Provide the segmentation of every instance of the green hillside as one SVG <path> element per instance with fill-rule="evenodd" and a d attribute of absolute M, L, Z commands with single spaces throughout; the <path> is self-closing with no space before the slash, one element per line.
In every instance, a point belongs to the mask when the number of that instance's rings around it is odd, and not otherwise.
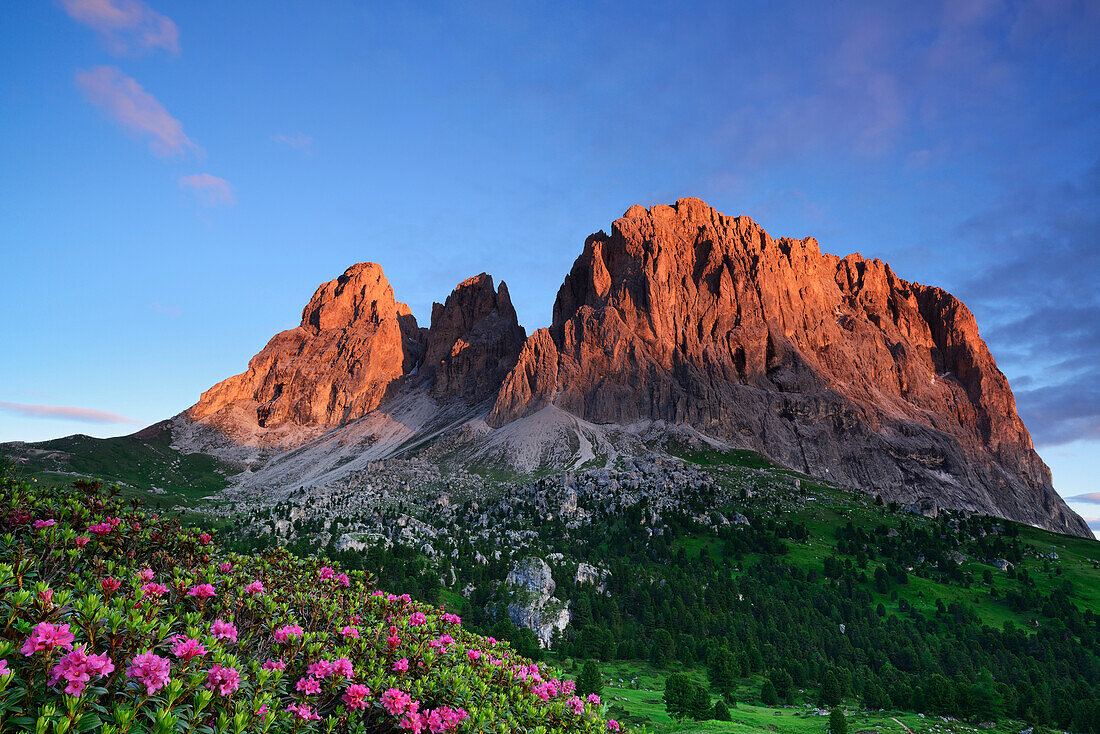
<path fill-rule="evenodd" d="M 165 421 L 130 436 L 101 439 L 79 434 L 42 442 L 0 444 L 0 459 L 6 459 L 25 477 L 51 483 L 67 483 L 80 478 L 95 478 L 119 484 L 132 491 L 137 491 L 152 504 L 165 505 L 202 498 L 225 488 L 228 477 L 238 471 L 233 467 L 205 454 L 186 454 L 172 449 L 170 429 Z M 148 495 L 161 490 L 165 491 L 163 495 Z"/>

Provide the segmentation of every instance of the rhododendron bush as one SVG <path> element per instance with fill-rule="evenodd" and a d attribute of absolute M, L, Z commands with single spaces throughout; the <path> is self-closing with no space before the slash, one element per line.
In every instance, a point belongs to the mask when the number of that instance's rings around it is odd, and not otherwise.
<path fill-rule="evenodd" d="M 363 572 L 344 573 L 317 560 L 300 560 L 280 550 L 257 557 L 222 553 L 211 534 L 181 526 L 176 520 L 148 514 L 98 483 L 79 482 L 71 488 L 49 489 L 0 478 L 0 731 L 69 732 L 430 732 L 618 732 L 618 723 L 602 718 L 599 697 L 578 698 L 571 683 L 512 652 L 508 645 L 464 631 L 459 617 L 377 589 Z"/>

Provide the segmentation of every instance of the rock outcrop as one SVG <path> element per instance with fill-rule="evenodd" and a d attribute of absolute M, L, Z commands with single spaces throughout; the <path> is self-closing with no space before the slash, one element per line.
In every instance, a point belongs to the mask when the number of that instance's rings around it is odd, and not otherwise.
<path fill-rule="evenodd" d="M 884 493 L 888 498 L 909 501 L 936 496 L 942 505 L 1005 516 L 1066 532 L 1087 533 L 1086 525 L 1054 494 L 1049 470 L 1036 454 L 1004 375 L 998 370 L 967 307 L 944 290 L 903 281 L 882 261 L 822 254 L 815 239 L 773 239 L 748 217 L 727 217 L 697 199 L 682 199 L 673 206 L 631 207 L 608 234 L 593 234 L 558 292 L 551 327 L 533 332 L 503 385 L 487 421 L 499 427 L 551 404 L 591 422 L 624 424 L 643 419 L 689 425 L 738 446 L 757 450 L 793 468 Z"/>
<path fill-rule="evenodd" d="M 433 374 L 432 395 L 441 398 L 458 397 L 470 404 L 495 396 L 504 377 L 514 366 L 525 341 L 526 333 L 519 323 L 504 282 L 494 291 L 492 276 L 483 273 L 459 283 L 444 304 L 434 304 L 422 369 Z"/>
<path fill-rule="evenodd" d="M 365 415 L 379 406 L 391 384 L 416 366 L 421 352 L 420 332 L 408 306 L 395 300 L 393 290 L 379 265 L 365 262 L 348 268 L 343 275 L 319 287 L 303 311 L 300 326 L 277 334 L 249 363 L 248 370 L 211 387 L 187 413 L 192 420 L 212 419 L 216 425 L 219 412 L 240 422 L 242 414 L 254 418 L 256 429 L 289 425 L 307 427 L 334 426 Z"/>
<path fill-rule="evenodd" d="M 506 576 L 506 583 L 510 588 L 513 600 L 508 604 L 507 611 L 512 622 L 518 627 L 532 630 L 538 638 L 541 647 L 549 648 L 555 633 L 566 628 L 571 619 L 568 605 L 553 596 L 556 586 L 549 567 L 545 560 L 534 556 L 518 562 Z"/>

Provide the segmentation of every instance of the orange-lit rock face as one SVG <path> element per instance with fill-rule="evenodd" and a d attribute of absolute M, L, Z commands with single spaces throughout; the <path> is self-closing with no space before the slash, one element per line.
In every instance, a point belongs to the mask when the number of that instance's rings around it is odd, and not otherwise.
<path fill-rule="evenodd" d="M 1059 527 L 1083 530 L 1052 491 L 1049 471 L 1033 450 L 1030 436 L 1016 412 L 1013 394 L 981 338 L 969 309 L 945 291 L 900 280 L 882 261 L 822 254 L 815 240 L 773 239 L 747 217 L 726 217 L 697 199 L 682 199 L 675 206 L 633 207 L 613 224 L 612 233 L 591 235 L 558 293 L 551 327 L 532 333 L 499 394 L 488 420 L 497 427 L 551 404 L 597 423 L 629 423 L 643 418 L 690 424 L 709 434 L 757 450 L 794 467 L 900 497 L 942 496 L 945 504 L 1045 522 L 1054 513 Z"/>
<path fill-rule="evenodd" d="M 364 415 L 378 406 L 391 383 L 415 367 L 420 353 L 419 331 L 408 307 L 395 301 L 392 288 L 377 264 L 365 263 L 351 266 L 342 276 L 319 287 L 303 311 L 300 327 L 279 333 L 250 362 L 247 371 L 213 386 L 188 413 L 193 420 L 203 419 L 233 404 L 254 405 L 257 425 L 261 428 L 289 423 L 301 426 L 332 426 Z"/>
<path fill-rule="evenodd" d="M 460 283 L 444 302 L 433 307 L 431 329 L 419 329 L 406 306 L 396 301 L 379 265 L 359 264 L 319 288 L 303 312 L 301 326 L 275 336 L 243 373 L 213 386 L 187 414 L 235 441 L 284 448 L 371 412 L 391 396 L 424 389 L 438 407 L 491 405 L 486 421 L 497 428 L 551 405 L 597 424 L 654 421 L 689 425 L 732 446 L 756 450 L 793 468 L 908 502 L 930 498 L 944 506 L 994 514 L 1066 532 L 1088 534 L 1087 526 L 1053 491 L 1049 470 L 1034 451 L 1006 380 L 992 358 L 967 307 L 943 290 L 901 280 L 882 261 L 822 254 L 815 239 L 773 239 L 747 217 L 728 218 L 697 199 L 682 199 L 673 206 L 631 207 L 608 234 L 591 235 L 557 294 L 551 326 L 524 337 L 506 288 L 484 273 Z"/>

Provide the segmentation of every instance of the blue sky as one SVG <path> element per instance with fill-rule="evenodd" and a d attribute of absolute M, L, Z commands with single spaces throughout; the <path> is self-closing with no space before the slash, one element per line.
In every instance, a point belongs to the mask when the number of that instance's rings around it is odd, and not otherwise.
<path fill-rule="evenodd" d="M 188 407 L 211 384 L 241 370 L 274 332 L 294 325 L 314 288 L 356 261 L 378 261 L 421 322 L 459 280 L 483 270 L 507 281 L 527 330 L 548 324 L 553 295 L 589 233 L 603 228 L 630 206 L 699 196 L 727 214 L 750 214 L 774 235 L 816 236 L 826 251 L 882 257 L 904 278 L 944 286 L 970 304 L 1064 497 L 1095 493 L 1100 457 L 1100 150 L 1100 6 L 1091 2 L 797 3 L 664 3 L 442 4 L 143 2 L 136 0 L 14 0 L 0 5 L 0 228 L 4 356 L 0 363 L 0 440 L 125 433 Z M 1074 502 L 1085 518 L 1100 518 L 1100 503 Z"/>

